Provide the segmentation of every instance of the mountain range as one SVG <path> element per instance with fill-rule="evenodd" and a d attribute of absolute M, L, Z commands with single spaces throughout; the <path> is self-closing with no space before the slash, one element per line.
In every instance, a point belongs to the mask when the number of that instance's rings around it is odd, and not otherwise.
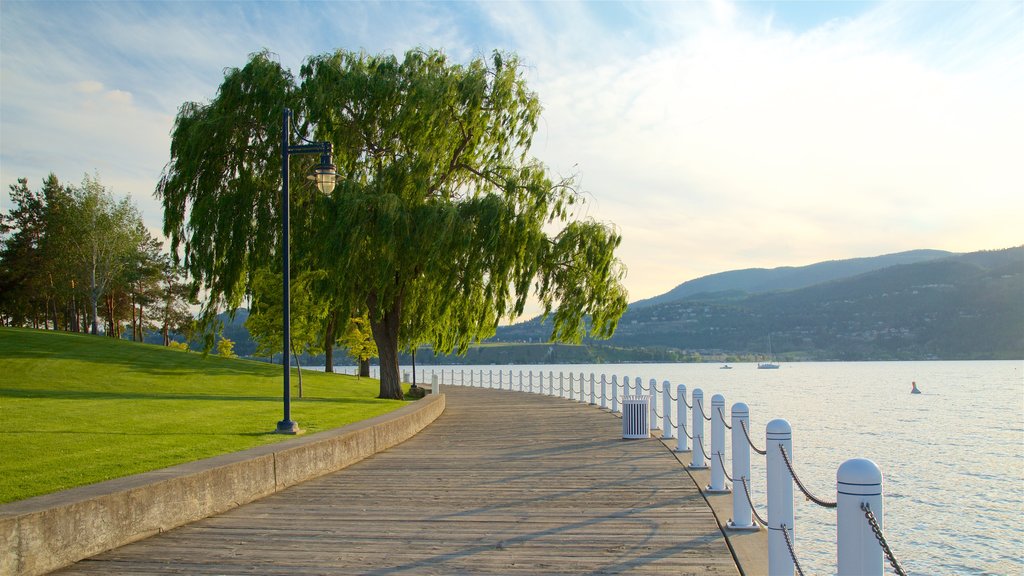
<path fill-rule="evenodd" d="M 696 351 L 703 355 L 749 358 L 767 353 L 769 335 L 774 352 L 784 360 L 887 360 L 1024 358 L 1024 246 L 1009 249 L 959 254 L 935 250 L 919 250 L 868 258 L 822 262 L 806 266 L 728 271 L 688 281 L 657 297 L 632 303 L 622 318 L 611 340 L 586 344 L 664 353 L 670 361 L 674 351 Z M 550 325 L 534 320 L 498 329 L 494 342 L 540 342 L 550 335 Z"/>

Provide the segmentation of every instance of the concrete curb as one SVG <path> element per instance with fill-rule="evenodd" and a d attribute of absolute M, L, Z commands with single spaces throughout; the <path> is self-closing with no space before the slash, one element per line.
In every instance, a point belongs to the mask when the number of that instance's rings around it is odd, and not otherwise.
<path fill-rule="evenodd" d="M 10 503 L 0 506 L 0 574 L 33 576 L 49 572 L 102 552 L 230 509 L 261 498 L 298 483 L 338 470 L 407 440 L 436 419 L 445 410 L 445 395 L 431 395 L 393 412 L 337 429 L 207 459 Z"/>

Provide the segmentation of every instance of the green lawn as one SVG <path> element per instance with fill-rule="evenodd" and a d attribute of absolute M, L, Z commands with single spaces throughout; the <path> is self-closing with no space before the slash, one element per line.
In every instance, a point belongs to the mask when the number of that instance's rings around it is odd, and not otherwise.
<path fill-rule="evenodd" d="M 272 433 L 283 414 L 281 367 L 252 361 L 234 360 L 93 336 L 0 327 L 0 422 L 4 423 L 0 451 L 0 503 L 2 503 L 235 451 L 290 438 Z M 303 370 L 304 399 L 296 398 L 298 379 L 293 370 L 291 416 L 306 433 L 322 431 L 389 412 L 403 405 L 402 401 L 377 399 L 378 381 Z"/>

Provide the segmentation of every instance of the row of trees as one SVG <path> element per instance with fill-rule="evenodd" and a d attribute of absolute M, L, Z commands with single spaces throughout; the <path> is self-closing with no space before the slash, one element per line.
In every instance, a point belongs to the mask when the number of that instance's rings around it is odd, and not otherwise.
<path fill-rule="evenodd" d="M 37 190 L 32 190 L 24 177 L 10 187 L 11 210 L 0 214 L 0 325 L 84 332 L 118 338 L 125 336 L 141 342 L 146 331 L 160 330 L 166 346 L 173 331 L 190 333 L 192 323 L 190 305 L 195 305 L 183 272 L 162 249 L 162 243 L 149 233 L 130 198 L 116 200 L 97 178 L 86 175 L 79 185 L 63 184 L 51 173 Z"/>

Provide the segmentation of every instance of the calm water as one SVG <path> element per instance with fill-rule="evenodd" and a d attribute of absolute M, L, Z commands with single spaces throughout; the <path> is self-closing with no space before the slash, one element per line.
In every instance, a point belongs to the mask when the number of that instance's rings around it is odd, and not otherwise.
<path fill-rule="evenodd" d="M 757 370 L 753 364 L 734 364 L 734 370 L 720 370 L 716 364 L 651 364 L 455 367 L 459 369 L 550 372 L 601 374 L 642 378 L 645 384 L 652 378 L 703 390 L 708 406 L 713 393 L 725 396 L 727 409 L 735 402 L 744 402 L 750 407 L 751 427 L 757 446 L 764 446 L 764 425 L 773 418 L 784 418 L 792 424 L 794 467 L 806 487 L 822 499 L 835 500 L 835 470 L 845 459 L 867 457 L 879 465 L 884 477 L 884 531 L 891 548 L 908 574 L 1024 574 L 1024 361 L 963 362 L 793 363 L 776 370 Z M 835 572 L 835 512 L 805 501 L 795 488 L 795 533 L 799 560 L 806 574 L 826 574 Z M 753 457 L 752 461 L 753 497 L 760 513 L 765 516 L 764 457 Z M 923 394 L 910 395 L 911 381 L 916 381 Z M 417 367 L 429 382 L 431 367 Z M 445 382 L 450 378 L 450 368 L 445 368 Z"/>

